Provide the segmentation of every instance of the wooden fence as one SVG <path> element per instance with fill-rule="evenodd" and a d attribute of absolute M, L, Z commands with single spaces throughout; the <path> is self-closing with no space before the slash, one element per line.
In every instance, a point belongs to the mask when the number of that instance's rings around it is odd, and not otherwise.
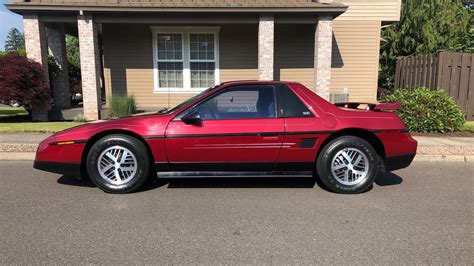
<path fill-rule="evenodd" d="M 474 120 L 474 54 L 466 53 L 457 53 L 441 51 L 434 55 L 422 55 L 414 57 L 399 58 L 396 63 L 395 84 L 395 88 L 403 88 L 417 86 L 423 86 L 434 89 L 439 88 L 446 90 L 449 94 L 458 104 L 466 115 L 467 120 Z"/>

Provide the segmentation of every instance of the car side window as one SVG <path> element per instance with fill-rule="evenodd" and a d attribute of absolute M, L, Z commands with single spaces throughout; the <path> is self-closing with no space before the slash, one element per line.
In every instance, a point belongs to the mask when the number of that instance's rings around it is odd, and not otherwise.
<path fill-rule="evenodd" d="M 292 90 L 285 85 L 282 85 L 277 88 L 279 108 L 279 115 L 286 118 L 307 117 L 314 117 L 314 115 Z"/>
<path fill-rule="evenodd" d="M 241 86 L 236 86 L 225 89 L 221 92 L 195 107 L 193 111 L 198 112 L 202 120 L 225 119 L 242 119 L 265 118 L 273 118 L 277 117 L 276 110 L 276 100 L 274 87 L 270 85 L 245 85 Z"/>

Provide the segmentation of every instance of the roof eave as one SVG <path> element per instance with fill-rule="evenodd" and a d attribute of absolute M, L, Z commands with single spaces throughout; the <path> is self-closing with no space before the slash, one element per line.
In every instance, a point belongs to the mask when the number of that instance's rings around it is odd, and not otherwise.
<path fill-rule="evenodd" d="M 323 7 L 143 7 L 121 6 L 81 6 L 59 5 L 43 5 L 21 4 L 4 4 L 10 11 L 21 14 L 25 12 L 58 11 L 69 11 L 102 12 L 156 12 L 179 13 L 212 13 L 216 12 L 221 13 L 298 13 L 330 13 L 336 15 L 344 13 L 348 7 L 341 4 L 328 5 Z"/>

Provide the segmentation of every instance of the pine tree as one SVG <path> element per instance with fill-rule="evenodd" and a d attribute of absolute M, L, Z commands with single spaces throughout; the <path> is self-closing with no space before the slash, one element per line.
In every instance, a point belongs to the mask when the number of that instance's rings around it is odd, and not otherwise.
<path fill-rule="evenodd" d="M 400 21 L 396 24 L 385 27 L 382 31 L 382 38 L 380 58 L 380 66 L 381 72 L 379 76 L 380 84 L 387 89 L 393 86 L 393 79 L 395 68 L 396 58 L 402 56 L 408 56 L 422 54 L 432 54 L 439 50 L 444 50 L 458 52 L 474 52 L 473 29 L 474 25 L 473 12 L 467 1 L 455 0 L 403 0 Z"/>
<path fill-rule="evenodd" d="M 24 49 L 24 38 L 23 34 L 17 29 L 18 28 L 12 27 L 8 33 L 7 38 L 5 42 L 5 51 L 17 51 L 21 49 Z"/>

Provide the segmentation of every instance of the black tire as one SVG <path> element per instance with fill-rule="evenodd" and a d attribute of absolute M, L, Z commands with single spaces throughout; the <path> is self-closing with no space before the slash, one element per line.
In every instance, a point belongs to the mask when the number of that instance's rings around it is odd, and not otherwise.
<path fill-rule="evenodd" d="M 150 166 L 147 149 L 143 143 L 135 138 L 127 135 L 113 134 L 104 137 L 100 139 L 93 145 L 89 151 L 86 159 L 87 161 L 86 165 L 88 173 L 92 182 L 105 192 L 119 194 L 132 192 L 141 187 L 146 180 L 147 180 Z M 98 166 L 100 155 L 109 148 L 113 147 L 118 146 L 125 148 L 132 153 L 136 160 L 136 169 L 133 175 L 129 175 L 130 180 L 123 184 L 112 184 L 113 180 L 108 181 L 104 178 L 103 178 L 99 172 Z"/>
<path fill-rule="evenodd" d="M 358 137 L 352 136 L 344 136 L 335 139 L 328 143 L 322 150 L 317 158 L 316 167 L 316 172 L 324 186 L 328 189 L 333 192 L 345 194 L 354 194 L 363 192 L 369 189 L 372 185 L 379 172 L 378 155 L 372 146 L 366 141 Z M 344 180 L 341 180 L 332 173 L 331 166 L 333 160 L 337 153 L 348 148 L 356 149 L 361 152 L 366 156 L 368 163 L 368 168 L 366 177 L 354 184 L 343 184 Z"/>

